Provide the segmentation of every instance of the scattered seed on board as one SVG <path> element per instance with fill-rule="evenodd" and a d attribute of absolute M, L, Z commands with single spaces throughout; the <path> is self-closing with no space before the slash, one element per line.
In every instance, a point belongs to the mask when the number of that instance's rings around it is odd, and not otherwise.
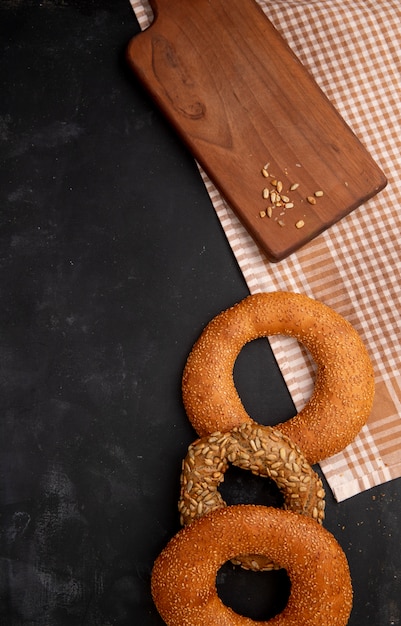
<path fill-rule="evenodd" d="M 272 218 L 274 208 L 279 208 L 283 209 L 279 212 L 279 217 L 284 217 L 286 210 L 294 208 L 294 202 L 292 202 L 289 196 L 281 194 L 283 187 L 282 181 L 277 179 L 274 175 L 270 175 L 268 169 L 271 163 L 266 163 L 261 170 L 262 174 L 265 178 L 271 178 L 270 183 L 275 189 L 270 190 L 266 187 L 263 188 L 262 195 L 264 199 L 270 199 L 272 206 L 267 207 L 267 209 L 259 211 L 259 216 L 262 218 L 267 217 Z M 306 197 L 307 202 L 314 206 L 317 202 L 316 198 L 321 198 L 324 194 L 323 190 L 319 189 L 312 194 Z M 295 222 L 295 226 L 298 230 L 305 226 L 305 222 L 302 218 Z M 301 185 L 297 182 L 293 182 L 289 187 L 289 191 L 295 191 Z M 276 217 L 275 220 L 280 227 L 285 227 L 285 221 Z M 296 167 L 302 167 L 297 162 Z M 288 173 L 285 168 L 285 173 Z"/>

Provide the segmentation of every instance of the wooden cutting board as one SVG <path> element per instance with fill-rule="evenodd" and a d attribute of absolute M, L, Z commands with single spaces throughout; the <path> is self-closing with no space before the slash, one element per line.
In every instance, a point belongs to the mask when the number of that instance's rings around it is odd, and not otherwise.
<path fill-rule="evenodd" d="M 130 41 L 127 53 L 130 66 L 249 232 L 271 261 L 276 262 L 291 254 L 381 190 L 387 183 L 385 176 L 294 54 L 254 0 L 150 0 L 155 17 L 150 27 Z"/>

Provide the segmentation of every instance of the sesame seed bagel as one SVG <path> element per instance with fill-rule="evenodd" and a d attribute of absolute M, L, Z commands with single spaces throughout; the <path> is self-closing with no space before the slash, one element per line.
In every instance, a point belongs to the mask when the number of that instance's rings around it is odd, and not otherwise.
<path fill-rule="evenodd" d="M 226 433 L 218 433 L 199 439 L 191 444 L 182 465 L 180 498 L 178 505 L 181 524 L 186 525 L 214 510 L 227 506 L 218 490 L 230 463 L 242 469 L 250 470 L 253 474 L 271 478 L 278 486 L 284 497 L 283 508 L 313 518 L 321 524 L 324 518 L 325 493 L 321 480 L 311 467 L 298 447 L 287 437 L 273 428 L 250 423 L 246 423 Z M 252 571 L 277 569 L 281 565 L 273 563 L 268 557 L 253 554 L 247 555 L 242 552 L 234 558 L 234 563 Z"/>
<path fill-rule="evenodd" d="M 214 511 L 180 530 L 167 545 L 156 560 L 153 568 L 151 584 L 153 599 L 162 618 L 168 626 L 252 626 L 256 624 L 272 626 L 346 626 L 352 606 L 352 588 L 348 564 L 344 553 L 332 534 L 311 519 L 292 512 L 270 507 L 250 505 L 236 505 Z M 239 615 L 221 602 L 216 589 L 216 575 L 221 566 L 242 550 L 263 555 L 282 565 L 286 570 L 291 582 L 291 589 L 287 605 L 282 612 L 267 621 L 255 621 L 248 617 Z"/>
<path fill-rule="evenodd" d="M 275 335 L 284 335 L 294 337 L 308 349 L 317 366 L 314 390 L 310 399 L 303 409 L 293 418 L 274 427 L 298 444 L 310 464 L 314 464 L 346 447 L 355 437 L 366 422 L 371 410 L 374 396 L 374 376 L 371 361 L 362 340 L 351 324 L 329 307 L 304 295 L 287 292 L 272 292 L 252 295 L 218 315 L 208 324 L 195 344 L 188 358 L 183 372 L 182 385 L 183 403 L 188 416 L 199 437 L 217 431 L 224 432 L 244 423 L 253 421 L 246 411 L 236 390 L 233 378 L 233 370 L 238 354 L 246 343 L 257 338 Z"/>

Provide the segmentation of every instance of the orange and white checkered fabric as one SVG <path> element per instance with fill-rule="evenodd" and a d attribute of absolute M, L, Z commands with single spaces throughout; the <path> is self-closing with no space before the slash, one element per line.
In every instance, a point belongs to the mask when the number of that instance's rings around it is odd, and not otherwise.
<path fill-rule="evenodd" d="M 335 497 L 340 501 L 372 487 L 401 476 L 401 222 L 399 209 L 401 184 L 401 0 L 257 0 L 265 13 L 358 137 L 365 145 L 387 176 L 389 183 L 386 189 L 299 251 L 276 265 L 268 262 L 203 171 L 201 173 L 213 204 L 251 293 L 263 291 L 289 290 L 303 293 L 327 304 L 350 321 L 360 334 L 369 351 L 375 369 L 376 395 L 371 417 L 355 441 L 344 450 L 320 464 Z M 313 363 L 303 347 L 290 338 L 272 337 L 270 342 L 297 409 L 301 409 L 311 395 L 314 382 Z M 153 16 L 146 0 L 130 0 L 142 30 L 149 26 Z"/>

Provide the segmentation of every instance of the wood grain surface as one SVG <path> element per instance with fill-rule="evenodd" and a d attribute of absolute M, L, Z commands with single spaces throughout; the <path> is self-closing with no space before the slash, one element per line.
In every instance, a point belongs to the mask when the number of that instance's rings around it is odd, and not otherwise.
<path fill-rule="evenodd" d="M 155 18 L 151 26 L 131 40 L 127 53 L 129 64 L 198 161 L 253 237 L 273 262 L 283 259 L 356 208 L 386 185 L 385 176 L 259 7 L 253 0 L 183 0 L 167 2 L 151 0 Z M 274 180 L 282 181 L 285 200 L 281 205 L 263 196 L 263 190 L 275 191 Z M 269 178 L 264 178 L 260 170 L 268 163 Z M 323 191 L 323 196 L 316 198 L 315 191 Z M 311 205 L 307 197 L 314 197 Z M 298 189 L 289 189 L 296 183 Z"/>

